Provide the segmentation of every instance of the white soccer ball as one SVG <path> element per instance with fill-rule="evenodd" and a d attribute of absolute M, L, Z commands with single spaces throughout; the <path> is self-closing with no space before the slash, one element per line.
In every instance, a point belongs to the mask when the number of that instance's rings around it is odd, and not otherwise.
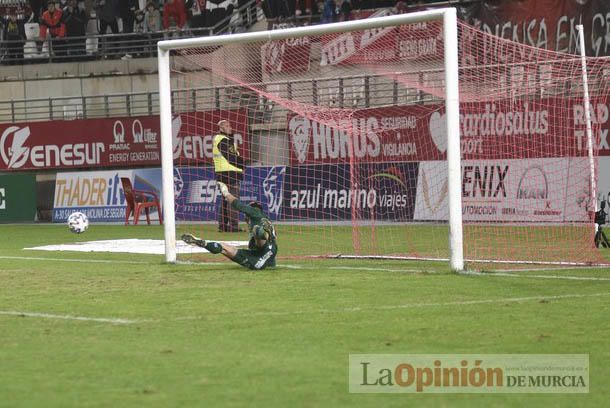
<path fill-rule="evenodd" d="M 78 212 L 73 212 L 68 218 L 67 223 L 69 228 L 71 232 L 79 234 L 85 232 L 89 226 L 89 222 L 87 217 L 84 213 Z"/>

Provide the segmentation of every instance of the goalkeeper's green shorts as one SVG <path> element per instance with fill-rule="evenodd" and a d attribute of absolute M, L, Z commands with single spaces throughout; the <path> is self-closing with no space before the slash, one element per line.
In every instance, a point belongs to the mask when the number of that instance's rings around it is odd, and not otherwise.
<path fill-rule="evenodd" d="M 269 267 L 275 267 L 276 265 L 275 257 L 277 252 L 277 247 L 273 244 L 262 249 L 258 249 L 254 250 L 250 249 L 239 249 L 232 260 L 237 263 L 252 270 L 260 270 Z"/>

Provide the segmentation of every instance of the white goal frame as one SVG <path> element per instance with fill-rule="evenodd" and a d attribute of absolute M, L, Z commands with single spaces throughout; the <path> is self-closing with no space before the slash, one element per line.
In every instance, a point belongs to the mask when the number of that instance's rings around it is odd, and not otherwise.
<path fill-rule="evenodd" d="M 443 8 L 412 13 L 335 23 L 276 30 L 206 37 L 158 41 L 158 60 L 160 111 L 161 149 L 165 248 L 165 260 L 170 263 L 176 262 L 176 244 L 173 169 L 171 86 L 170 77 L 170 51 L 194 47 L 213 46 L 262 41 L 273 41 L 296 37 L 371 29 L 436 20 L 442 20 L 443 26 L 445 85 L 446 133 L 448 138 L 447 149 L 448 177 L 450 266 L 453 271 L 464 270 L 462 218 L 461 170 L 459 116 L 458 53 L 458 39 L 456 8 Z"/>

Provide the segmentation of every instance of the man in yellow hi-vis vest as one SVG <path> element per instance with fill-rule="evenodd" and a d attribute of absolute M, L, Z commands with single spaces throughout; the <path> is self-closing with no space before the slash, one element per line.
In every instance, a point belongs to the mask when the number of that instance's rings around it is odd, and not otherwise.
<path fill-rule="evenodd" d="M 244 160 L 240 154 L 236 143 L 233 137 L 233 130 L 230 122 L 226 120 L 222 120 L 218 123 L 219 133 L 214 137 L 213 144 L 213 157 L 216 179 L 219 182 L 226 184 L 231 194 L 239 199 L 239 191 L 245 167 Z M 223 197 L 218 214 L 219 226 L 219 231 L 224 232 L 235 232 L 239 231 L 239 212 L 233 209 Z"/>

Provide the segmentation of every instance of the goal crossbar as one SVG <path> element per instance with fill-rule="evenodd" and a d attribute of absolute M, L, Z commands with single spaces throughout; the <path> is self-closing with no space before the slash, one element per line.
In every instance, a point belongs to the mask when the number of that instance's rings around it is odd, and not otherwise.
<path fill-rule="evenodd" d="M 215 46 L 263 41 L 274 41 L 304 36 L 314 36 L 333 33 L 346 32 L 415 23 L 441 19 L 446 15 L 455 14 L 455 8 L 442 8 L 392 16 L 378 17 L 356 20 L 346 22 L 287 28 L 278 30 L 272 30 L 207 37 L 198 37 L 158 41 L 157 46 L 159 52 L 175 50 L 196 47 Z"/>

